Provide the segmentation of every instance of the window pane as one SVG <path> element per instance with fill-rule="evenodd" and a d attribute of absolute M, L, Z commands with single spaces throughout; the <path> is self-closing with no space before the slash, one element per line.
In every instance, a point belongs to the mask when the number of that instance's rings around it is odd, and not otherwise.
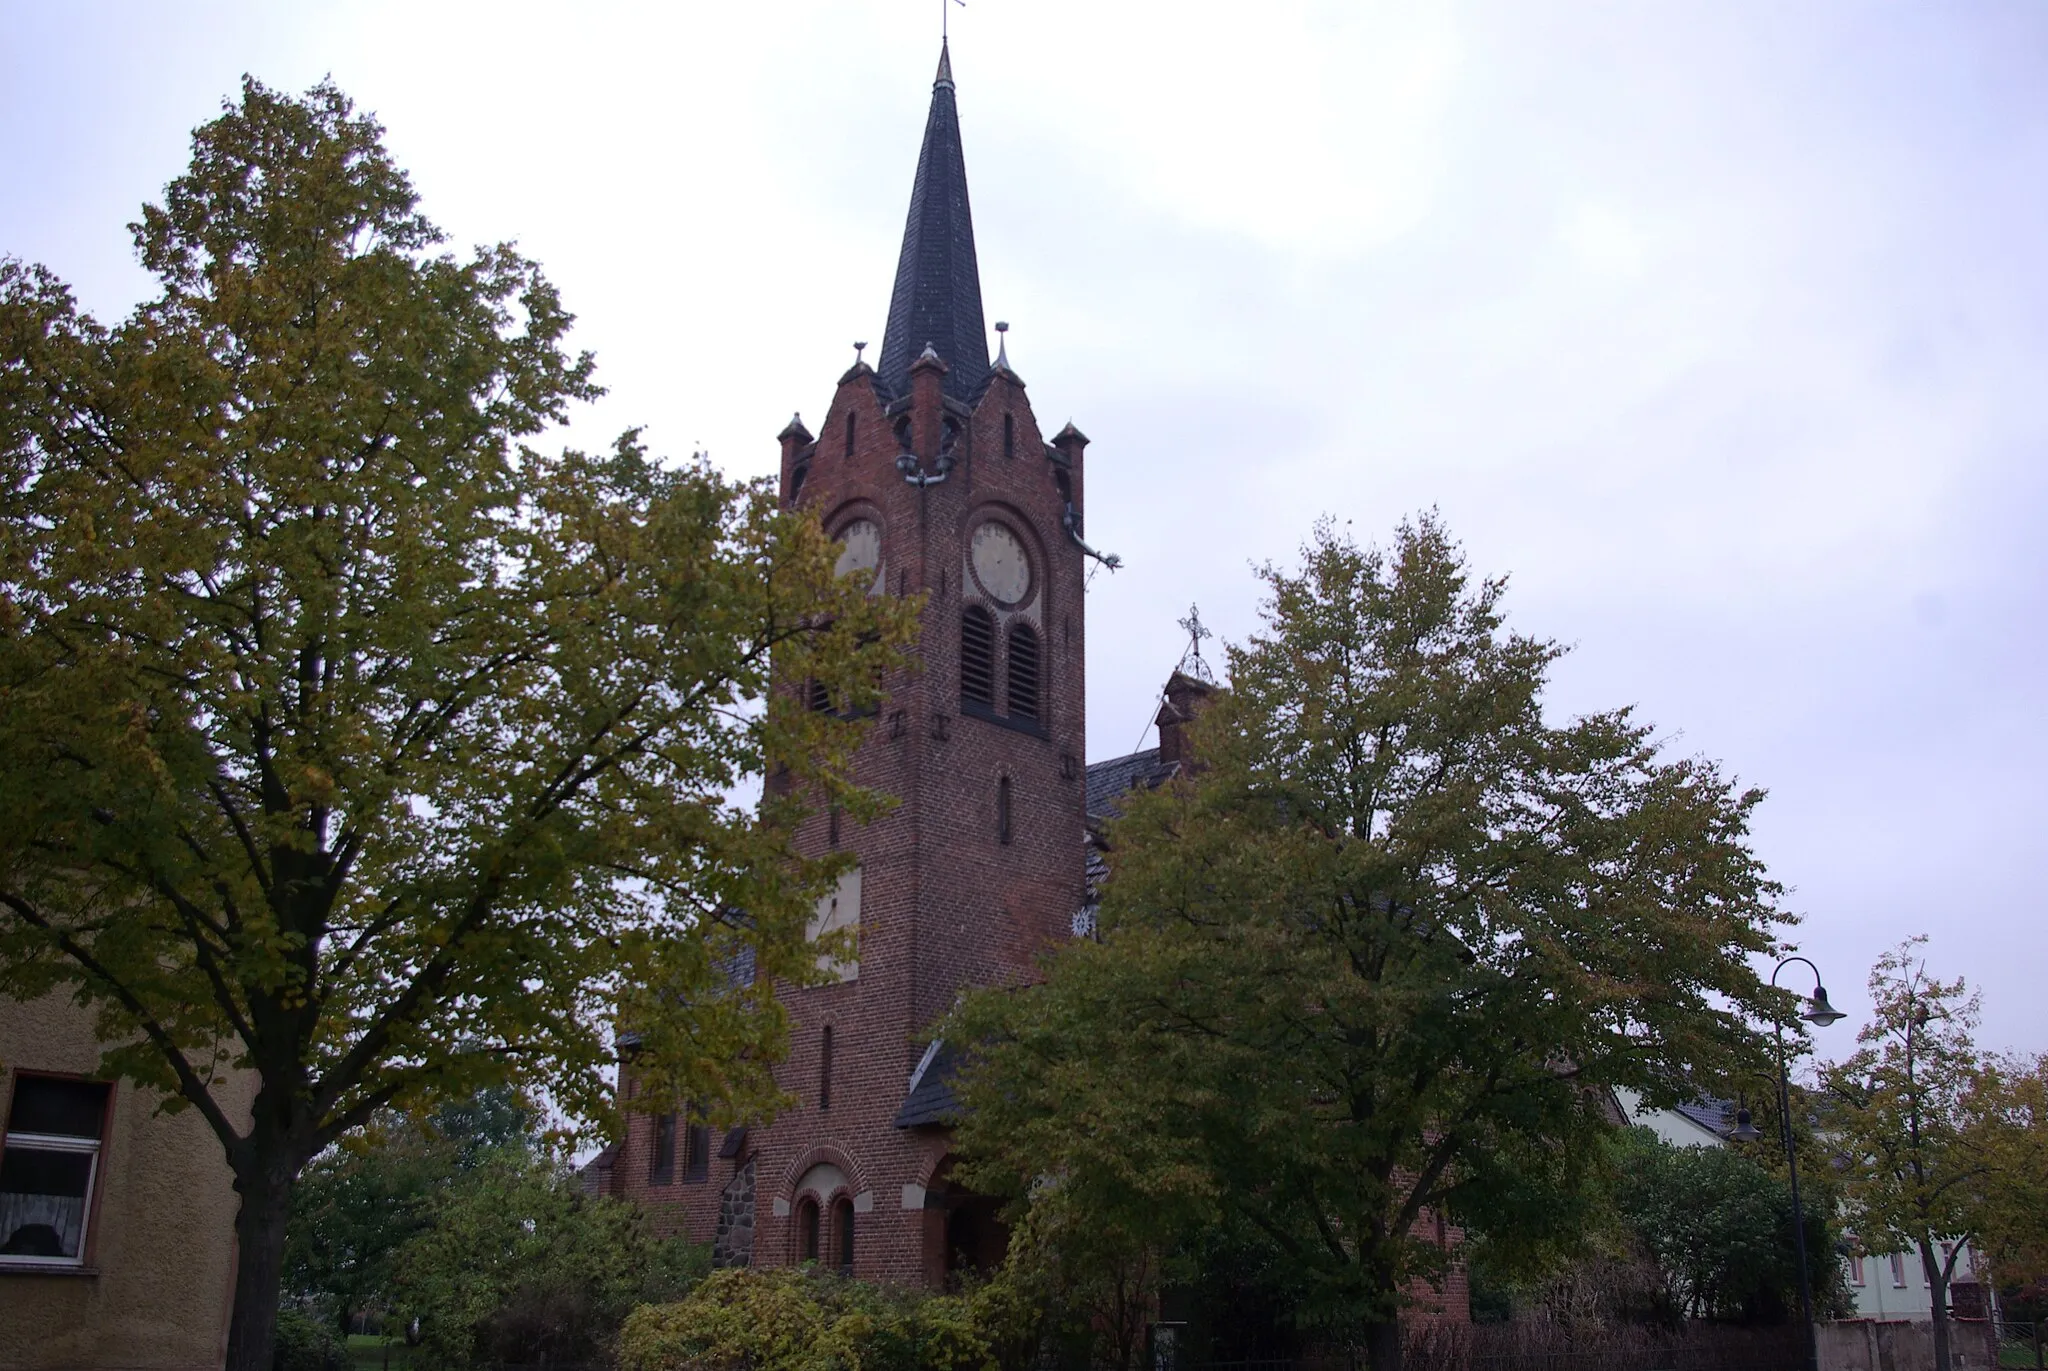
<path fill-rule="evenodd" d="M 0 1256 L 76 1258 L 80 1251 L 93 1158 L 90 1152 L 60 1152 L 9 1145 L 0 1156 Z"/>
<path fill-rule="evenodd" d="M 7 1122 L 8 1131 L 98 1139 L 101 1135 L 108 1087 L 105 1083 L 23 1076 L 16 1078 L 12 1107 Z"/>

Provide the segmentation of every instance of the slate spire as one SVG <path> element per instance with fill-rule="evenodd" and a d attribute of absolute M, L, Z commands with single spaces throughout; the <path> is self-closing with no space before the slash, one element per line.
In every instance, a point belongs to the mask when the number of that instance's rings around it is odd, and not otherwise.
<path fill-rule="evenodd" d="M 943 42 L 877 371 L 881 383 L 897 395 L 908 393 L 910 366 L 929 344 L 948 366 L 942 388 L 957 399 L 972 402 L 985 386 L 989 373 L 984 317 L 949 53 Z"/>

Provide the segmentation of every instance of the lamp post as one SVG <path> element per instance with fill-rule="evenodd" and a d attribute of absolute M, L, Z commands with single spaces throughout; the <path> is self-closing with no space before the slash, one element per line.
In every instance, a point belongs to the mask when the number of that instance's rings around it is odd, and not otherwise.
<path fill-rule="evenodd" d="M 1813 1315 L 1803 1216 L 1789 1101 L 1789 1073 L 1781 1021 L 1774 1015 L 1779 1071 L 1778 1079 L 1780 1127 L 1787 1160 L 1794 1222 L 1795 1248 L 1798 1268 L 1800 1311 L 1806 1347 L 1806 1371 L 1818 1371 L 1817 1339 Z M 1846 1016 L 1829 1003 L 1816 966 L 1803 956 L 1790 956 L 1780 961 L 1771 978 L 1771 985 L 1776 989 L 1780 972 L 1793 962 L 1803 963 L 1815 974 L 1815 988 L 1799 1018 L 1823 1028 Z M 1746 1140 L 1761 1136 L 1746 1118 L 1739 1118 L 1734 1136 Z"/>

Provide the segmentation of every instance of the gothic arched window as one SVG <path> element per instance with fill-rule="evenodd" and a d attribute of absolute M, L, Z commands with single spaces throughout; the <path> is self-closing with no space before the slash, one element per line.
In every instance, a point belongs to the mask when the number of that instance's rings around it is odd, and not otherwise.
<path fill-rule="evenodd" d="M 993 708 L 995 677 L 995 623 L 992 615 L 982 606 L 971 604 L 963 610 L 961 636 L 960 691 L 963 701 Z"/>
<path fill-rule="evenodd" d="M 1037 634 L 1028 624 L 1019 621 L 1009 632 L 1008 652 L 1007 707 L 1010 716 L 1032 720 L 1040 719 L 1040 687 L 1041 667 L 1040 646 Z"/>

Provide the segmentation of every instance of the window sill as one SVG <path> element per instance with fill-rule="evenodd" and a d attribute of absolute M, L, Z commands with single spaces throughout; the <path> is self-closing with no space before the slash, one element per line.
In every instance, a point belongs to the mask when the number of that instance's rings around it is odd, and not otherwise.
<path fill-rule="evenodd" d="M 978 719 L 1014 731 L 1041 739 L 1049 739 L 1048 735 L 1041 721 L 1001 714 L 986 706 L 972 700 L 961 700 L 960 708 L 963 716 Z"/>
<path fill-rule="evenodd" d="M 19 1275 L 66 1277 L 97 1277 L 100 1273 L 99 1267 L 91 1265 L 22 1262 L 0 1257 L 0 1276 Z"/>

